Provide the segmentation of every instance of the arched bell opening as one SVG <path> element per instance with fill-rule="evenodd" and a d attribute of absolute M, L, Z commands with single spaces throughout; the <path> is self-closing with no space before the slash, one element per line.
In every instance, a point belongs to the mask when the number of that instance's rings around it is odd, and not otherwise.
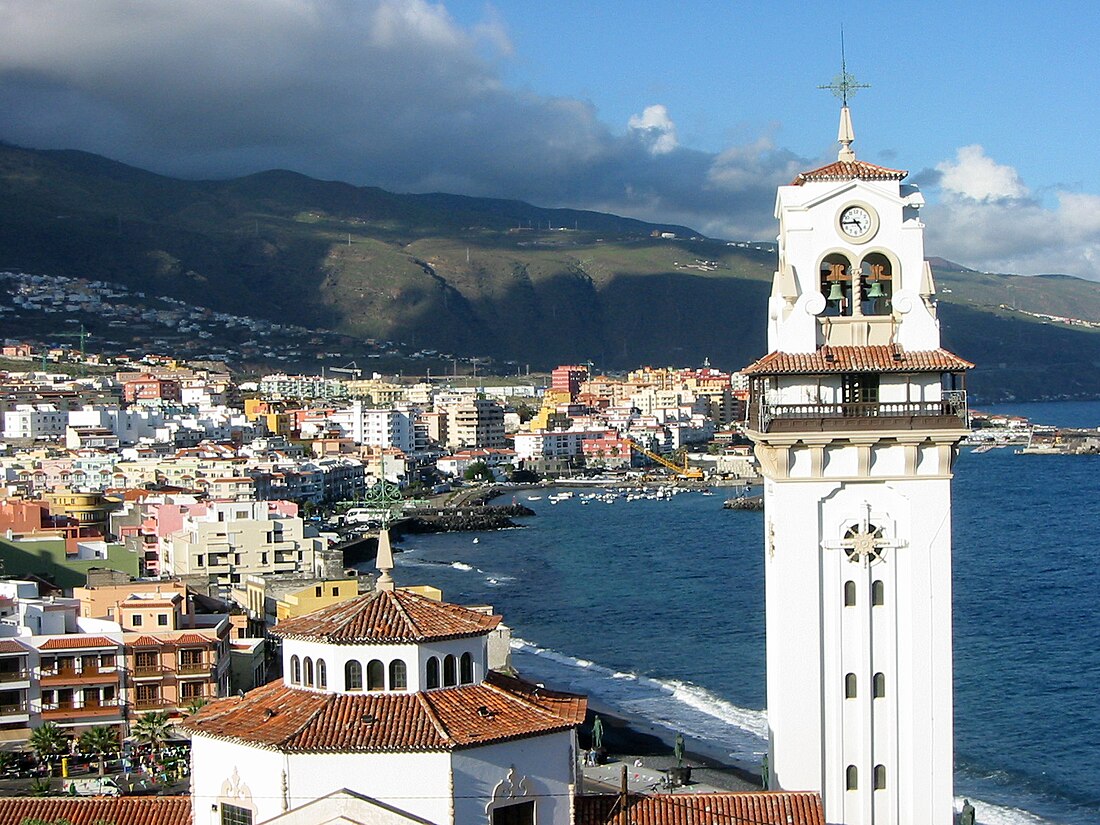
<path fill-rule="evenodd" d="M 870 316 L 891 314 L 893 289 L 895 275 L 892 261 L 884 253 L 874 252 L 868 254 L 863 260 L 861 266 L 861 310 L 863 315 Z"/>
<path fill-rule="evenodd" d="M 826 306 L 821 315 L 831 317 L 852 314 L 852 283 L 851 262 L 844 254 L 832 253 L 822 259 L 819 269 L 819 280 L 821 293 L 826 300 Z"/>

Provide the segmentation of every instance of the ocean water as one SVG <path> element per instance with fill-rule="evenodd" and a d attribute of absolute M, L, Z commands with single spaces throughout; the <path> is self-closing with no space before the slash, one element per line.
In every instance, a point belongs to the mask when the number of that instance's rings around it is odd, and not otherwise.
<path fill-rule="evenodd" d="M 574 498 L 553 506 L 542 491 L 516 494 L 538 513 L 523 528 L 496 532 L 406 537 L 394 573 L 400 584 L 435 584 L 451 602 L 493 604 L 514 632 L 513 663 L 529 678 L 585 694 L 605 704 L 677 731 L 741 763 L 758 764 L 766 736 L 761 513 L 722 510 L 722 495 L 683 494 L 668 500 L 582 504 L 579 489 Z M 1091 825 L 1100 821 L 1100 581 L 1095 555 L 1100 528 L 1100 457 L 1019 456 L 1006 448 L 979 454 L 963 451 L 953 488 L 956 795 L 972 799 L 981 823 L 1057 823 Z M 1100 404 L 1071 403 L 1005 407 L 1044 423 L 1092 427 L 1100 422 Z"/>

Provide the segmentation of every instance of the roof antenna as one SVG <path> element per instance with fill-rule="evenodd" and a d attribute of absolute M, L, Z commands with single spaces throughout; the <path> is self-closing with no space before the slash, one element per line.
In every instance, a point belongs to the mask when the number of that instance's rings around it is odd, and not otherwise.
<path fill-rule="evenodd" d="M 856 157 L 851 145 L 854 140 L 854 133 L 847 99 L 861 89 L 870 88 L 869 84 L 858 83 L 853 75 L 847 72 L 845 55 L 843 26 L 841 28 L 841 71 L 830 84 L 818 85 L 819 89 L 829 90 L 842 101 L 842 105 L 838 135 L 838 141 L 841 145 L 838 155 L 838 161 L 845 162 L 854 162 Z"/>

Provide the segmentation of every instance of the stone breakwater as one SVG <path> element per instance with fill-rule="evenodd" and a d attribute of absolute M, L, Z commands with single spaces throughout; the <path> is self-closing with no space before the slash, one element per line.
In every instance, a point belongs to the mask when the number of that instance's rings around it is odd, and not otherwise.
<path fill-rule="evenodd" d="M 520 503 L 500 506 L 473 505 L 454 508 L 424 509 L 413 512 L 400 526 L 400 532 L 412 534 L 465 531 L 474 531 L 500 529 L 519 526 L 512 519 L 534 515 L 534 511 Z"/>

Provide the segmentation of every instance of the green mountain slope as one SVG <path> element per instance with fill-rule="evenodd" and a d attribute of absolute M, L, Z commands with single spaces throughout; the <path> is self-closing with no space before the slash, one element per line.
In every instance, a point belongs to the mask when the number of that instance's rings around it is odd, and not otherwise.
<path fill-rule="evenodd" d="M 732 370 L 764 353 L 764 318 L 775 253 L 763 245 L 730 245 L 697 237 L 689 227 L 655 225 L 601 213 L 535 207 L 521 202 L 441 194 L 401 195 L 277 170 L 226 181 L 177 181 L 82 152 L 45 152 L 0 146 L 0 268 L 106 280 L 220 310 L 330 329 L 350 335 L 401 341 L 409 346 L 528 363 L 534 368 L 590 359 L 600 368 L 625 368 L 647 363 L 714 363 Z M 1100 320 L 1100 285 L 1066 277 L 1023 278 L 970 272 L 943 261 L 936 264 L 946 345 L 980 365 L 970 385 L 984 398 L 1100 395 L 1100 334 L 1040 322 L 1025 311 Z M 675 240 L 651 237 L 654 230 L 675 234 Z"/>

